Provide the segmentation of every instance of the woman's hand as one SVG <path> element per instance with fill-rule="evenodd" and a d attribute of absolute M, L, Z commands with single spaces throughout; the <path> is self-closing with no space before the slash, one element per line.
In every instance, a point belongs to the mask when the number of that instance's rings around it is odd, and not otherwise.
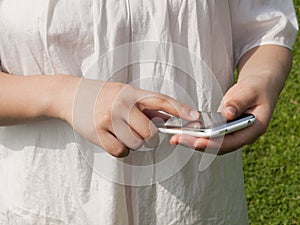
<path fill-rule="evenodd" d="M 163 111 L 169 114 L 181 117 L 187 120 L 197 120 L 199 116 L 198 112 L 192 110 L 189 106 L 182 104 L 168 96 L 153 92 L 142 90 L 125 84 L 113 82 L 107 82 L 84 79 L 75 76 L 63 75 L 48 75 L 20 76 L 0 73 L 0 125 L 5 126 L 26 123 L 53 118 L 64 120 L 74 127 L 75 130 L 82 136 L 93 143 L 101 147 L 109 153 L 118 157 L 125 156 L 129 153 L 129 149 L 138 149 L 145 141 L 148 147 L 158 145 L 157 129 L 151 121 L 150 118 L 162 115 L 157 111 Z"/>
<path fill-rule="evenodd" d="M 74 103 L 72 113 L 69 109 L 70 107 L 65 108 L 63 104 L 60 104 L 61 110 L 61 118 L 65 120 L 71 124 L 79 134 L 91 142 L 101 147 L 109 153 L 117 157 L 123 157 L 129 155 L 129 149 L 139 149 L 145 142 L 153 146 L 158 144 L 157 128 L 155 126 L 144 112 L 147 112 L 155 115 L 154 111 L 163 111 L 169 114 L 181 117 L 187 120 L 197 120 L 200 114 L 189 107 L 165 95 L 136 88 L 132 86 L 121 83 L 111 82 L 104 82 L 85 79 L 81 79 L 75 94 Z"/>
<path fill-rule="evenodd" d="M 256 48 L 251 50 L 243 56 L 239 64 L 239 78 L 237 83 L 229 89 L 223 98 L 222 109 L 222 113 L 225 118 L 229 120 L 233 119 L 243 113 L 251 113 L 255 115 L 256 119 L 255 123 L 251 126 L 242 130 L 226 135 L 222 138 L 209 139 L 192 137 L 187 135 L 174 135 L 170 140 L 170 144 L 180 144 L 198 150 L 220 154 L 224 154 L 235 150 L 247 144 L 252 143 L 266 131 L 274 109 L 279 94 L 283 87 L 291 66 L 291 51 L 283 47 L 270 45 Z"/>
<path fill-rule="evenodd" d="M 204 138 L 198 138 L 186 135 L 177 135 L 172 137 L 170 141 L 171 144 L 181 144 L 197 150 L 210 152 L 215 152 L 219 154 L 222 154 L 230 152 L 239 148 L 246 144 L 249 144 L 253 142 L 266 131 L 268 124 L 270 120 L 275 103 L 274 98 L 272 98 L 272 88 L 269 87 L 267 79 L 265 79 L 253 76 L 246 80 L 233 86 L 226 94 L 223 99 L 224 101 L 224 105 L 222 113 L 225 118 L 232 119 L 244 112 L 251 113 L 256 116 L 256 120 L 253 125 L 245 129 L 226 135 L 221 138 L 208 139 Z"/>

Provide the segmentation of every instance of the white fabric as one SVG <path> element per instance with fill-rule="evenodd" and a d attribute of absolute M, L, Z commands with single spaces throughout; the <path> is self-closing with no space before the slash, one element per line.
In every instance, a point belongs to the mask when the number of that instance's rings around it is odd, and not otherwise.
<path fill-rule="evenodd" d="M 143 88 L 162 92 L 184 101 L 188 95 L 191 103 L 200 110 L 213 110 L 219 105 L 220 97 L 215 98 L 215 89 L 219 88 L 211 74 L 216 77 L 224 93 L 233 83 L 232 70 L 242 55 L 251 48 L 265 44 L 278 44 L 290 48 L 294 42 L 297 30 L 297 24 L 292 1 L 272 0 L 259 1 L 237 0 L 222 1 L 208 0 L 126 0 L 54 0 L 42 1 L 0 0 L 0 57 L 2 70 L 8 73 L 22 75 L 45 74 L 69 74 L 96 79 L 108 79 L 130 83 Z M 124 175 L 118 160 L 102 155 L 106 159 L 113 172 L 106 177 L 96 169 L 92 170 L 88 163 L 96 160 L 90 150 L 89 143 L 75 136 L 71 127 L 62 121 L 51 120 L 29 124 L 0 128 L 0 225 L 40 225 L 44 224 L 101 225 L 120 224 L 125 225 L 168 224 L 205 224 L 247 224 L 247 212 L 244 192 L 241 151 L 216 157 L 205 171 L 199 171 L 199 164 L 204 155 L 178 146 L 171 165 L 182 164 L 182 158 L 190 155 L 188 162 L 173 171 L 169 177 L 163 178 L 170 164 L 158 169 L 155 163 L 173 154 L 174 147 L 168 145 L 166 136 L 163 144 L 156 151 L 140 152 L 132 152 L 128 160 L 138 166 L 152 164 L 150 176 L 155 184 L 147 185 L 128 186 L 117 183 L 118 179 Z M 138 63 L 122 69 L 112 76 L 111 72 L 119 66 L 132 62 L 131 58 L 148 57 L 148 53 L 158 61 L 163 57 L 164 63 L 150 61 L 146 63 Z M 137 52 L 130 51 L 136 47 L 114 49 L 118 46 L 139 41 Z M 179 45 L 189 51 L 190 55 L 180 50 Z M 180 69 L 185 66 L 188 76 Z M 84 159 L 83 154 L 92 160 Z M 181 64 L 180 68 L 176 68 L 176 64 Z"/>

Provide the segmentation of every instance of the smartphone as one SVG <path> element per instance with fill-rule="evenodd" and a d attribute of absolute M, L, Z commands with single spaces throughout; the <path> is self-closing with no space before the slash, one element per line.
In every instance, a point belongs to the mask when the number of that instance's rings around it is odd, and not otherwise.
<path fill-rule="evenodd" d="M 166 122 L 162 121 L 155 124 L 158 128 L 159 132 L 163 133 L 174 134 L 186 134 L 198 137 L 213 138 L 225 135 L 242 129 L 247 127 L 251 125 L 255 122 L 255 116 L 252 114 L 243 114 L 234 120 L 228 121 L 220 114 L 222 113 L 214 112 L 201 112 L 199 121 L 187 121 L 177 117 L 173 117 L 169 118 Z"/>

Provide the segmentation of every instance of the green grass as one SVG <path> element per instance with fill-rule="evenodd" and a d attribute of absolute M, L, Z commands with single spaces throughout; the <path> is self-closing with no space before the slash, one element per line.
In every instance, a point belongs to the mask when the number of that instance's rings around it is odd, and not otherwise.
<path fill-rule="evenodd" d="M 285 87 L 279 98 L 274 114 L 267 133 L 260 138 L 257 142 L 244 148 L 244 167 L 246 194 L 248 205 L 250 225 L 288 224 L 287 225 L 300 224 L 300 115 L 300 38 L 299 36 L 293 50 L 293 68 Z M 298 17 L 300 23 L 300 0 L 294 0 L 296 10 Z"/>

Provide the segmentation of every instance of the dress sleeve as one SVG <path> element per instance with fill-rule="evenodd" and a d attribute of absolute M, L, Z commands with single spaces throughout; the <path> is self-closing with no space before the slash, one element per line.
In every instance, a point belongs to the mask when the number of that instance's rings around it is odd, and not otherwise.
<path fill-rule="evenodd" d="M 297 16 L 296 18 L 294 5 L 292 0 L 229 0 L 231 15 L 233 40 L 234 56 L 235 62 L 238 63 L 239 59 L 249 50 L 254 47 L 269 44 L 274 44 L 284 46 L 291 49 L 295 41 L 298 29 Z"/>

